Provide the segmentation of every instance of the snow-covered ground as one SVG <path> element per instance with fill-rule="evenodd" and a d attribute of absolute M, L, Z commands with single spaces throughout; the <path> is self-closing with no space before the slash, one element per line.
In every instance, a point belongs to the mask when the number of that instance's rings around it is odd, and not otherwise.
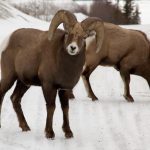
<path fill-rule="evenodd" d="M 47 140 L 44 135 L 44 130 L 46 119 L 46 109 L 43 95 L 40 87 L 32 87 L 24 96 L 22 102 L 22 107 L 28 123 L 31 129 L 31 132 L 23 133 L 18 126 L 18 122 L 10 100 L 10 96 L 13 90 L 13 88 L 6 94 L 2 109 L 2 127 L 0 130 L 0 150 L 46 150 L 50 149 L 57 150 L 149 150 L 150 144 L 150 90 L 145 80 L 140 77 L 134 76 L 131 77 L 131 92 L 134 97 L 135 101 L 134 103 L 127 103 L 122 96 L 123 90 L 123 85 L 118 72 L 111 68 L 98 67 L 91 76 L 90 80 L 95 94 L 99 97 L 99 101 L 93 103 L 86 95 L 85 90 L 81 79 L 74 90 L 77 99 L 70 101 L 70 124 L 74 135 L 74 139 L 65 139 L 61 129 L 62 121 L 62 115 L 58 97 L 57 98 L 57 105 L 54 117 L 54 130 L 56 135 L 55 140 Z M 17 28 L 26 27 L 32 27 L 44 30 L 48 30 L 49 24 L 27 16 L 8 5 L 4 7 L 6 9 L 14 16 L 7 19 L 0 19 L 0 50 L 5 44 L 5 37 Z M 142 25 L 138 26 L 123 26 L 129 28 L 137 28 L 150 35 L 150 25 Z M 82 20 L 85 16 L 77 15 L 78 19 Z M 0 10 L 2 9 L 2 4 L 0 6 Z"/>

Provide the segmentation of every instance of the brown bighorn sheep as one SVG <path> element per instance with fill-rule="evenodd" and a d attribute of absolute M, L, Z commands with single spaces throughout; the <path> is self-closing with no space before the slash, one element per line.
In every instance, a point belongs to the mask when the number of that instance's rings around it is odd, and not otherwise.
<path fill-rule="evenodd" d="M 74 15 L 68 11 L 60 10 L 56 14 L 52 20 L 49 31 L 42 31 L 34 29 L 20 29 L 14 32 L 11 36 L 7 48 L 2 52 L 1 63 L 1 73 L 0 96 L 0 113 L 3 100 L 5 94 L 12 86 L 15 81 L 17 81 L 16 86 L 13 93 L 11 97 L 14 109 L 18 117 L 19 125 L 22 129 L 22 131 L 26 131 L 30 130 L 30 129 L 25 119 L 21 106 L 21 99 L 26 91 L 30 88 L 31 85 L 41 86 L 42 88 L 46 103 L 47 113 L 47 118 L 45 130 L 47 138 L 54 138 L 55 135 L 53 129 L 52 125 L 53 119 L 53 115 L 55 108 L 55 98 L 58 89 L 58 93 L 63 113 L 63 125 L 62 127 L 66 137 L 67 138 L 73 137 L 73 134 L 70 128 L 69 123 L 68 113 L 69 107 L 67 94 L 65 90 L 68 89 L 72 89 L 78 81 L 80 76 L 82 72 L 83 66 L 85 62 L 85 38 L 93 29 L 97 34 L 97 39 L 98 43 L 97 46 L 100 47 L 101 46 L 100 41 L 103 37 L 103 22 L 99 19 L 93 18 L 89 18 L 79 23 Z M 63 22 L 66 31 L 60 30 L 56 28 Z"/>
<path fill-rule="evenodd" d="M 104 23 L 104 39 L 101 48 L 97 54 L 93 52 L 96 48 L 96 44 L 94 38 L 87 48 L 86 55 L 86 66 L 82 74 L 82 77 L 89 97 L 93 100 L 97 100 L 97 98 L 93 92 L 89 81 L 89 78 L 91 74 L 95 69 L 98 65 L 107 66 L 112 66 L 119 71 L 123 81 L 124 81 L 124 95 L 125 99 L 129 102 L 133 102 L 134 100 L 130 93 L 129 82 L 130 84 L 130 74 L 138 75 L 144 77 L 142 78 L 146 79 L 150 87 L 150 43 L 146 36 L 143 32 L 135 30 L 127 29 L 125 29 L 119 26 L 109 23 Z M 72 95 L 73 98 L 73 92 L 68 94 Z"/>

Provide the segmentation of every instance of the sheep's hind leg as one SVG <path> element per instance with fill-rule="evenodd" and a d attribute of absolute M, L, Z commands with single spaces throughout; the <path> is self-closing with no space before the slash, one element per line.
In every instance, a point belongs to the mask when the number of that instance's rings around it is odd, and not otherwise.
<path fill-rule="evenodd" d="M 147 80 L 149 87 L 150 89 L 150 80 Z"/>
<path fill-rule="evenodd" d="M 11 94 L 11 99 L 13 106 L 13 107 L 15 111 L 19 122 L 19 126 L 21 127 L 22 131 L 29 131 L 30 129 L 27 123 L 22 110 L 21 105 L 21 100 L 26 91 L 30 88 L 24 84 L 19 80 L 18 80 L 16 84 L 16 86 L 12 95 Z"/>
<path fill-rule="evenodd" d="M 120 74 L 122 79 L 124 83 L 124 95 L 125 99 L 129 102 L 134 102 L 134 100 L 130 93 L 130 86 L 129 88 L 130 80 L 130 73 L 127 71 L 122 71 L 121 69 Z"/>
<path fill-rule="evenodd" d="M 0 129 L 1 127 L 1 113 L 2 105 L 4 97 L 4 94 L 2 94 L 1 87 L 1 82 L 0 84 Z"/>
<path fill-rule="evenodd" d="M 10 75 L 4 78 L 2 78 L 0 85 L 0 129 L 1 127 L 1 112 L 3 100 L 6 93 L 12 86 L 14 83 L 16 79 L 11 73 Z"/>
<path fill-rule="evenodd" d="M 148 85 L 150 89 L 150 79 L 144 77 L 146 80 L 148 84 Z"/>
<path fill-rule="evenodd" d="M 94 71 L 95 67 L 94 67 L 91 69 L 90 70 L 87 66 L 86 68 L 82 74 L 82 78 L 86 89 L 87 94 L 88 92 L 88 97 L 92 99 L 92 101 L 98 100 L 98 99 L 95 95 L 90 84 L 89 78 L 92 72 Z"/>
<path fill-rule="evenodd" d="M 70 128 L 69 121 L 69 113 L 68 115 L 69 108 L 69 104 L 68 95 L 66 91 L 64 90 L 60 90 L 59 92 L 59 96 L 61 104 L 61 106 L 63 113 L 63 124 L 62 128 L 65 134 L 66 139 L 67 138 L 69 138 L 73 137 L 73 134 Z"/>

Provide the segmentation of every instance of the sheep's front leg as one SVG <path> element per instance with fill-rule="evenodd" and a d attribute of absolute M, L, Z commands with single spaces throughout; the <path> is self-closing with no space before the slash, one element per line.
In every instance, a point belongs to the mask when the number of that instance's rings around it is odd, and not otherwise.
<path fill-rule="evenodd" d="M 126 71 L 120 71 L 120 74 L 124 83 L 124 95 L 125 99 L 129 102 L 134 102 L 134 100 L 130 93 L 130 86 L 129 88 L 130 80 L 130 73 Z"/>
<path fill-rule="evenodd" d="M 69 121 L 69 113 L 68 115 L 69 108 L 69 104 L 68 95 L 67 91 L 63 90 L 60 90 L 59 92 L 59 96 L 60 100 L 63 113 L 63 124 L 62 128 L 65 133 L 65 137 L 68 138 L 74 137 L 73 136 L 73 134 L 70 128 Z"/>
<path fill-rule="evenodd" d="M 49 84 L 45 83 L 47 84 L 43 84 L 42 89 L 43 87 L 43 92 L 46 102 L 47 113 L 47 117 L 45 131 L 46 137 L 49 138 L 53 139 L 55 137 L 55 133 L 54 133 L 52 125 L 53 125 L 53 116 L 55 108 L 55 102 L 57 90 L 58 89 L 52 88 Z"/>

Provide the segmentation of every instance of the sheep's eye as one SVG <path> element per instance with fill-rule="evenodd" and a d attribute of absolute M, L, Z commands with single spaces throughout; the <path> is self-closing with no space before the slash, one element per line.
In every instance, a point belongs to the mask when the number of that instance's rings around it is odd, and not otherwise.
<path fill-rule="evenodd" d="M 90 31 L 89 36 L 95 36 L 96 34 L 97 33 L 93 30 L 94 31 Z"/>
<path fill-rule="evenodd" d="M 65 43 L 67 42 L 68 36 L 69 35 L 66 31 L 64 39 Z"/>
<path fill-rule="evenodd" d="M 67 37 L 69 33 L 67 32 L 65 34 Z"/>
<path fill-rule="evenodd" d="M 86 39 L 88 37 L 87 33 L 86 36 L 85 34 L 83 38 Z"/>
<path fill-rule="evenodd" d="M 69 33 L 66 32 L 65 35 L 65 39 L 68 38 Z"/>

